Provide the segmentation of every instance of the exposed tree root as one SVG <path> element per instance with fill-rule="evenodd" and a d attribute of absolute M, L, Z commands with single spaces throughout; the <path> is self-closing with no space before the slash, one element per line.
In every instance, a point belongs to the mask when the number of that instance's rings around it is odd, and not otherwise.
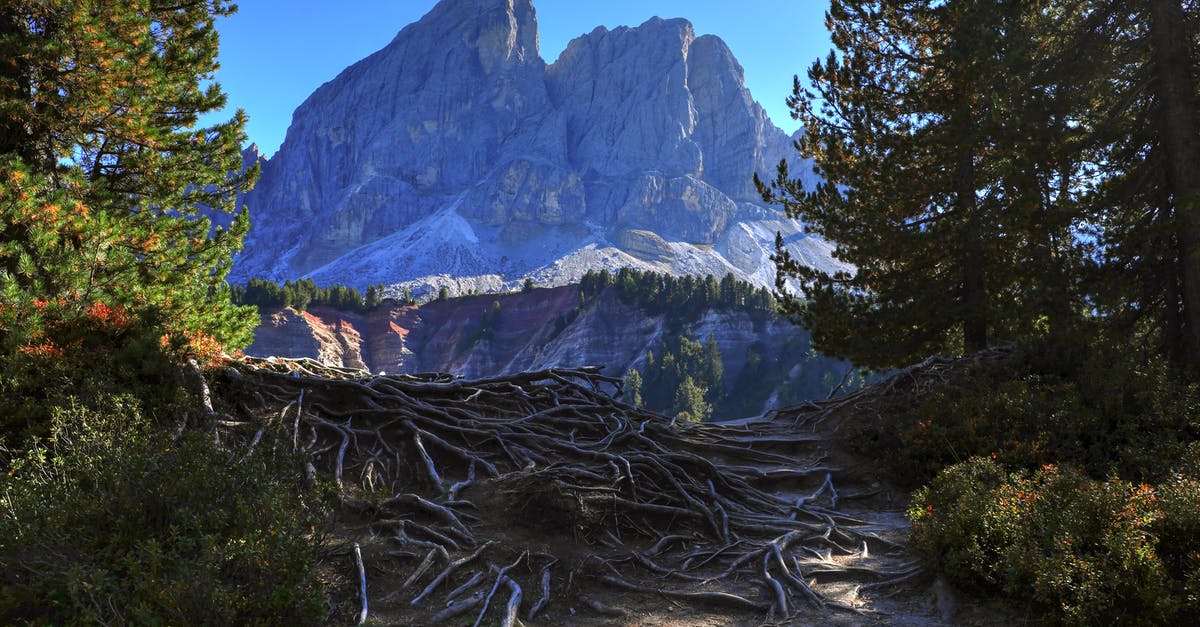
<path fill-rule="evenodd" d="M 580 604 L 600 613 L 619 611 L 584 593 L 583 584 L 663 596 L 695 604 L 750 611 L 784 621 L 800 612 L 852 609 L 824 597 L 808 582 L 838 570 L 882 584 L 911 577 L 912 571 L 840 566 L 834 557 L 888 554 L 896 548 L 873 533 L 868 523 L 839 513 L 832 471 L 821 459 L 803 460 L 796 453 L 814 439 L 785 420 L 766 420 L 731 426 L 684 424 L 620 403 L 608 393 L 621 384 L 594 369 L 550 370 L 472 382 L 441 375 L 379 376 L 322 366 L 310 360 L 245 359 L 230 362 L 218 391 L 226 406 L 245 415 L 217 428 L 248 441 L 261 429 L 280 428 L 314 466 L 332 475 L 346 506 L 372 518 L 372 531 L 387 534 L 403 555 L 425 555 L 403 584 L 405 603 L 434 623 L 474 612 L 477 623 L 515 624 L 518 616 L 533 617 L 560 603 Z M 798 499 L 764 487 L 777 481 L 806 486 Z M 818 414 L 834 403 L 854 402 L 841 399 L 815 405 Z"/>
<path fill-rule="evenodd" d="M 879 413 L 882 408 L 894 406 L 899 399 L 915 399 L 921 397 L 936 385 L 946 383 L 955 374 L 963 371 L 967 368 L 985 362 L 1001 362 L 1012 358 L 1017 348 L 1013 345 L 1007 344 L 993 347 L 961 358 L 932 356 L 919 363 L 894 372 L 884 380 L 863 387 L 846 395 L 821 402 L 809 402 L 796 407 L 787 408 L 769 413 L 766 418 L 777 420 L 791 418 L 796 426 L 803 424 L 814 431 L 827 419 L 836 415 L 848 413 L 861 416 Z"/>
<path fill-rule="evenodd" d="M 366 574 L 360 546 L 356 541 L 353 546 L 357 569 L 360 581 L 360 589 L 361 611 L 356 624 L 363 624 L 368 616 L 368 603 Z"/>

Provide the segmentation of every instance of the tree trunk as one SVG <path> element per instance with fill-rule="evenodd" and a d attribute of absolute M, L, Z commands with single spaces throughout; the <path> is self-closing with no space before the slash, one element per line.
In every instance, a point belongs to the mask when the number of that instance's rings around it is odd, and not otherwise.
<path fill-rule="evenodd" d="M 1185 16 L 1178 0 L 1148 0 L 1160 112 L 1160 136 L 1166 151 L 1169 178 L 1175 211 L 1175 228 L 1181 251 L 1179 267 L 1182 289 L 1185 343 L 1189 362 L 1195 367 L 1200 367 L 1200 137 L 1197 132 L 1195 85 L 1191 73 L 1192 63 L 1188 35 L 1184 28 Z"/>
<path fill-rule="evenodd" d="M 1162 322 L 1164 334 L 1164 353 L 1170 363 L 1177 365 L 1184 363 L 1182 320 L 1180 313 L 1179 300 L 1178 273 L 1173 259 L 1166 259 L 1163 265 L 1163 283 L 1164 313 Z M 1166 246 L 1169 251 L 1172 247 Z"/>
<path fill-rule="evenodd" d="M 964 149 L 959 158 L 956 175 L 956 201 L 958 211 L 965 217 L 967 226 L 965 235 L 964 252 L 960 261 L 963 265 L 963 281 L 961 289 L 961 299 L 964 352 L 973 353 L 986 349 L 988 345 L 985 281 L 983 268 L 984 255 L 976 203 L 974 154 L 968 149 Z"/>
<path fill-rule="evenodd" d="M 26 69 L 19 62 L 6 60 L 0 64 L 0 101 L 14 101 L 23 100 L 28 97 L 28 81 Z M 26 158 L 25 150 L 29 141 L 27 125 L 23 120 L 11 115 L 0 116 L 0 155 L 13 154 Z M 16 51 L 9 49 L 16 46 L 15 40 L 22 34 L 24 26 L 20 15 L 11 10 L 0 11 L 0 38 L 11 41 L 4 49 L 0 49 L 0 56 L 6 57 L 11 53 L 16 58 Z"/>
<path fill-rule="evenodd" d="M 0 101 L 22 104 L 29 109 L 16 115 L 0 116 L 0 155 L 13 154 L 19 157 L 25 165 L 55 182 L 58 165 L 53 146 L 54 132 L 48 125 L 46 108 L 54 105 L 32 103 L 39 72 L 58 67 L 59 59 L 47 59 L 43 50 L 30 51 L 23 48 L 34 35 L 30 30 L 24 9 L 0 9 L 0 37 L 6 40 L 0 54 L 0 97 Z M 48 18 L 40 24 L 42 31 L 37 37 L 50 39 L 59 27 L 53 19 Z"/>

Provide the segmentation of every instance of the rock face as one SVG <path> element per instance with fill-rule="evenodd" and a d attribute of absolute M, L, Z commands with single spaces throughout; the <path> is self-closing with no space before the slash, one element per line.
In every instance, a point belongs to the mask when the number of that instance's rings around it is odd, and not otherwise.
<path fill-rule="evenodd" d="M 616 376 L 642 366 L 648 349 L 658 351 L 664 337 L 684 331 L 701 342 L 712 336 L 721 352 L 727 392 L 737 380 L 752 353 L 777 365 L 777 370 L 794 372 L 793 380 L 819 381 L 829 373 L 836 382 L 846 365 L 808 353 L 808 332 L 781 319 L 757 317 L 749 311 L 707 311 L 689 323 L 659 315 L 652 315 L 621 301 L 612 288 L 582 305 L 578 285 L 521 293 L 468 296 L 414 306 L 382 307 L 368 314 L 349 313 L 318 306 L 304 313 L 288 309 L 263 313 L 263 320 L 247 353 L 255 356 L 309 357 L 326 364 L 388 373 L 447 372 L 474 379 L 556 367 L 605 366 L 605 372 Z"/>
<path fill-rule="evenodd" d="M 755 172 L 770 174 L 780 159 L 794 155 L 789 137 L 774 125 L 744 87 L 742 69 L 719 37 L 695 35 L 688 21 L 652 19 L 636 28 L 597 29 L 572 41 L 554 64 L 548 66 L 538 54 L 536 12 L 530 0 L 443 0 L 423 19 L 403 29 L 388 46 L 356 64 L 316 91 L 297 109 L 281 150 L 264 163 L 259 185 L 243 199 L 255 220 L 231 280 L 310 278 L 360 287 L 377 283 L 421 290 L 448 284 L 432 277 L 446 275 L 457 290 L 517 287 L 526 276 L 550 285 L 572 282 L 590 268 L 627 266 L 674 273 L 729 274 L 766 286 L 774 280 L 768 258 L 777 230 L 788 238 L 796 256 L 825 267 L 838 267 L 826 242 L 804 235 L 799 225 L 762 205 L 750 179 Z M 812 167 L 797 163 L 792 172 L 808 172 Z"/>

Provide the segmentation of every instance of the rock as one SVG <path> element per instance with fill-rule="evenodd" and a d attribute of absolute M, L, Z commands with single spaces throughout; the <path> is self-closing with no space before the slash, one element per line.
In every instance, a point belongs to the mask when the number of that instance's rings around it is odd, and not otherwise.
<path fill-rule="evenodd" d="M 959 595 L 952 585 L 946 580 L 944 576 L 939 575 L 934 581 L 932 587 L 935 599 L 935 603 L 938 615 L 943 622 L 949 624 L 953 624 L 958 613 L 959 605 Z"/>
<path fill-rule="evenodd" d="M 278 356 L 310 356 L 316 359 L 322 352 L 322 346 L 314 331 L 312 322 L 301 313 L 291 309 L 283 309 L 263 318 L 255 334 L 255 340 L 246 350 L 249 355 Z M 337 365 L 342 363 L 339 357 Z"/>
<path fill-rule="evenodd" d="M 324 318 L 313 313 L 284 309 L 274 313 L 259 326 L 254 343 L 246 349 L 248 355 L 263 354 L 310 357 L 324 364 L 348 368 L 367 369 L 367 365 L 363 360 L 361 335 L 355 327 L 357 321 L 361 326 L 361 318 L 352 315 L 323 308 Z"/>
<path fill-rule="evenodd" d="M 626 201 L 617 211 L 617 225 L 655 231 L 667 240 L 698 244 L 712 244 L 717 237 L 726 230 L 728 223 L 736 211 L 736 204 L 721 192 L 694 176 L 679 177 L 667 180 L 655 173 L 643 176 Z"/>
<path fill-rule="evenodd" d="M 801 226 L 762 204 L 750 180 L 755 172 L 770 174 L 781 157 L 795 157 L 789 137 L 773 125 L 743 85 L 742 69 L 719 37 L 697 37 L 687 20 L 654 18 L 637 27 L 599 28 L 572 41 L 552 66 L 538 56 L 536 12 L 530 0 L 444 0 L 419 21 L 404 28 L 388 46 L 357 63 L 317 90 L 297 109 L 281 149 L 265 163 L 259 185 L 241 199 L 254 217 L 244 251 L 237 259 L 230 280 L 312 278 L 322 283 L 379 284 L 428 290 L 445 274 L 471 285 L 518 286 L 527 276 L 546 286 L 575 281 L 590 264 L 638 263 L 647 239 L 622 236 L 632 230 L 652 232 L 667 246 L 655 245 L 653 268 L 678 274 L 730 272 L 763 286 L 774 283 L 768 260 L 777 229 L 801 241 Z M 812 263 L 831 268 L 842 267 L 831 256 L 809 255 Z M 752 242 L 723 247 L 732 235 Z M 797 162 L 795 172 L 812 169 Z"/>
<path fill-rule="evenodd" d="M 462 212 L 465 217 L 474 218 L 490 226 L 505 226 L 515 221 L 548 225 L 580 224 L 586 214 L 586 199 L 581 179 L 578 174 L 570 170 L 545 163 L 534 163 L 527 159 L 519 159 L 499 167 L 483 182 L 470 190 Z"/>
<path fill-rule="evenodd" d="M 635 178 L 650 170 L 674 176 L 702 173 L 703 151 L 694 138 L 695 112 L 687 84 L 688 70 L 687 57 L 694 35 L 691 24 L 681 19 L 665 21 L 654 17 L 637 28 L 622 27 L 610 31 L 602 27 L 571 41 L 547 74 L 548 87 L 559 114 L 566 118 L 566 145 L 569 164 L 596 177 Z"/>
<path fill-rule="evenodd" d="M 621 248 L 637 258 L 650 262 L 664 262 L 669 261 L 673 254 L 671 247 L 659 236 L 651 231 L 632 229 L 627 229 L 618 233 L 615 241 Z"/>

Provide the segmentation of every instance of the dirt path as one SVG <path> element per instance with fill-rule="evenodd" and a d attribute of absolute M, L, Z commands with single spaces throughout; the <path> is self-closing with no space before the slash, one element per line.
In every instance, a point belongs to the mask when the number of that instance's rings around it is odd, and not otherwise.
<path fill-rule="evenodd" d="M 937 625 L 945 617 L 986 625 L 995 614 L 958 606 L 952 594 L 940 595 L 906 547 L 905 495 L 889 487 L 877 466 L 833 447 L 839 423 L 819 406 L 735 424 L 686 425 L 616 402 L 602 387 L 613 382 L 590 371 L 550 371 L 475 382 L 430 377 L 376 377 L 296 361 L 244 361 L 236 378 L 253 382 L 259 415 L 292 428 L 295 445 L 340 486 L 342 507 L 325 545 L 324 574 L 338 604 L 334 623 L 354 623 L 361 610 L 360 585 L 366 581 L 369 624 L 722 625 L 793 624 L 852 625 L 886 624 Z M 365 569 L 360 576 L 352 546 L 359 545 Z"/>
<path fill-rule="evenodd" d="M 763 613 L 714 609 L 663 596 L 636 593 L 595 582 L 582 584 L 571 601 L 551 603 L 545 612 L 524 624 L 578 626 L 611 625 L 686 627 L 750 626 L 768 623 L 806 625 L 950 625 L 967 619 L 961 607 L 952 612 L 950 623 L 943 620 L 932 578 L 919 571 L 893 585 L 877 586 L 893 578 L 880 573 L 910 573 L 917 559 L 904 548 L 909 526 L 904 510 L 907 496 L 883 485 L 875 470 L 854 457 L 829 450 L 828 441 L 818 435 L 813 440 L 761 447 L 797 459 L 794 469 L 818 470 L 801 479 L 760 479 L 758 486 L 789 501 L 803 500 L 868 537 L 858 546 L 797 553 L 796 558 L 812 589 L 822 597 L 845 606 L 829 608 L 799 607 L 788 619 L 767 621 Z M 358 540 L 364 548 L 368 570 L 369 625 L 428 625 L 429 613 L 417 610 L 410 602 L 420 590 L 421 585 L 404 586 L 423 556 L 419 550 L 398 560 L 393 539 L 371 531 L 370 517 L 346 516 L 331 541 L 335 546 Z M 590 539 L 536 520 L 548 516 L 546 511 L 508 501 L 484 484 L 463 492 L 463 498 L 502 515 L 479 526 L 477 535 L 505 545 L 535 545 L 549 553 L 581 560 L 597 554 L 613 560 L 622 552 L 594 544 Z M 346 605 L 358 609 L 352 578 L 345 578 L 342 587 Z M 602 613 L 586 603 L 589 598 L 611 609 L 611 614 Z M 970 624 L 988 624 L 987 615 L 976 612 Z M 474 613 L 447 624 L 472 624 Z M 766 463 L 757 467 L 766 474 L 781 467 Z M 663 588 L 679 588 L 663 578 Z M 734 585 L 741 592 L 754 587 Z"/>

